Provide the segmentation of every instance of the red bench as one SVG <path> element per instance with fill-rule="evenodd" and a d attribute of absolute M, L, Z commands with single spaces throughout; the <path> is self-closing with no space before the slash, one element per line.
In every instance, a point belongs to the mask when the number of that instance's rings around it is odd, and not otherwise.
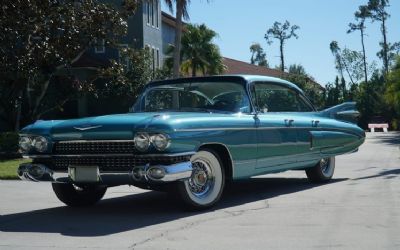
<path fill-rule="evenodd" d="M 370 123 L 372 124 L 368 124 L 368 127 L 372 133 L 375 132 L 375 128 L 382 128 L 383 130 L 383 132 L 388 132 L 389 125 L 386 123 Z"/>

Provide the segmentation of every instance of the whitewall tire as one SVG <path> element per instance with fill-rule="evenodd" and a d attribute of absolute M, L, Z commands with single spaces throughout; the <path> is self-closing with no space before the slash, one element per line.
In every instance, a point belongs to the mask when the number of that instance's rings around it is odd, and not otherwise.
<path fill-rule="evenodd" d="M 192 156 L 191 159 L 193 169 L 191 178 L 181 182 L 178 185 L 178 191 L 182 200 L 188 209 L 193 210 L 199 210 L 208 208 L 214 205 L 221 198 L 225 183 L 225 175 L 222 163 L 217 153 L 208 149 L 204 149 Z"/>

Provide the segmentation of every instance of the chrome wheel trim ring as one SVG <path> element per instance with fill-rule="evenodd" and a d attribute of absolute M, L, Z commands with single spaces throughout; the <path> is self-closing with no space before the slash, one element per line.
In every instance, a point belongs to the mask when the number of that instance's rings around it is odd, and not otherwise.
<path fill-rule="evenodd" d="M 321 159 L 320 164 L 319 162 L 322 174 L 326 177 L 331 177 L 333 174 L 335 163 L 335 158 L 333 157 L 329 157 L 331 158 L 325 158 Z"/>
<path fill-rule="evenodd" d="M 223 178 L 222 167 L 219 161 L 213 153 L 206 151 L 200 151 L 193 156 L 192 155 L 191 161 L 195 170 L 192 174 L 192 177 L 189 179 L 184 181 L 185 189 L 188 196 L 193 202 L 199 205 L 208 205 L 214 202 L 220 195 L 223 184 Z M 199 191 L 192 191 L 193 187 L 191 184 L 194 184 L 195 181 L 199 181 L 204 184 L 205 188 Z M 204 170 L 204 166 L 207 170 L 207 176 L 206 180 L 201 181 L 199 179 L 195 179 L 200 177 L 203 172 L 198 169 Z M 199 182 L 196 183 L 199 184 Z"/>
<path fill-rule="evenodd" d="M 210 166 L 210 163 L 205 160 L 200 158 L 192 162 L 193 171 L 191 177 L 188 181 L 189 187 L 192 194 L 200 198 L 205 195 L 213 189 L 215 181 L 212 170 Z"/>

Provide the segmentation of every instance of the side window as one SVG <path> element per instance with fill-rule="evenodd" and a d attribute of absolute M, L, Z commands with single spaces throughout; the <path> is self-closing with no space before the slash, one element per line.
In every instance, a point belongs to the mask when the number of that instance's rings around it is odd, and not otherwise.
<path fill-rule="evenodd" d="M 300 96 L 298 96 L 299 110 L 301 112 L 313 112 L 314 110 L 311 105 Z"/>
<path fill-rule="evenodd" d="M 256 100 L 255 104 L 256 104 L 258 111 L 265 113 L 268 112 L 298 112 L 300 109 L 300 105 L 298 101 L 298 96 L 296 92 L 286 87 L 270 83 L 256 83 L 254 88 L 254 92 Z"/>

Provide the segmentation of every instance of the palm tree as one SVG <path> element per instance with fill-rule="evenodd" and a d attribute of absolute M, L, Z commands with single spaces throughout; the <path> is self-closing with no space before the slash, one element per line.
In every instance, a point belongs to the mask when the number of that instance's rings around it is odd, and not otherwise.
<path fill-rule="evenodd" d="M 199 73 L 206 75 L 220 74 L 225 70 L 225 66 L 223 64 L 223 59 L 220 53 L 218 46 L 211 41 L 217 36 L 216 32 L 206 27 L 204 24 L 200 25 L 190 25 L 189 23 L 186 27 L 182 37 L 181 44 L 180 59 L 182 63 L 180 68 L 182 72 L 188 75 L 195 76 Z M 165 62 L 166 67 L 171 67 L 173 58 L 169 57 Z M 175 48 L 171 46 L 167 52 L 167 54 L 172 54 L 175 52 Z"/>
<path fill-rule="evenodd" d="M 188 21 L 189 17 L 187 10 L 189 3 L 190 5 L 190 0 L 164 0 L 164 1 L 171 11 L 172 13 L 173 7 L 173 3 L 177 4 L 176 5 L 176 16 L 175 37 L 174 45 L 175 45 L 173 60 L 173 76 L 175 77 L 179 77 L 180 71 L 180 53 L 181 49 L 182 27 L 182 18 L 183 18 Z"/>
<path fill-rule="evenodd" d="M 182 40 L 181 56 L 182 62 L 182 71 L 189 75 L 196 76 L 199 71 L 204 75 L 211 74 L 217 74 L 223 71 L 222 57 L 220 54 L 219 49 L 216 45 L 211 42 L 217 36 L 216 32 L 206 27 L 203 23 L 202 25 L 187 25 L 185 32 L 183 35 Z"/>

